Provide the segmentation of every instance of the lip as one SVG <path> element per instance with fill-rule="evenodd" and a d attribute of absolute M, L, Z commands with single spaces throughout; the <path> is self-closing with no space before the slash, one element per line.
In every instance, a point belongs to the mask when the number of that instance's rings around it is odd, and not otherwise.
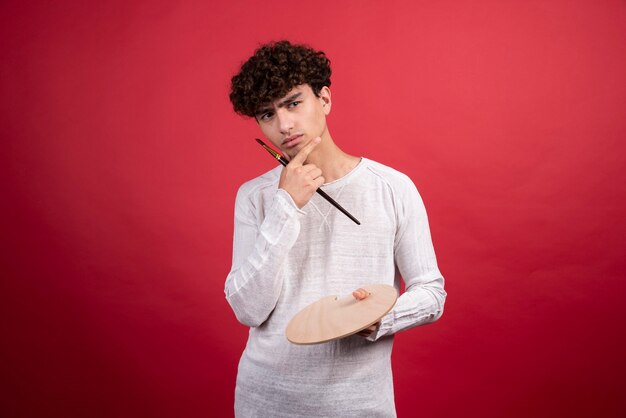
<path fill-rule="evenodd" d="M 291 148 L 295 146 L 303 140 L 303 134 L 296 134 L 298 135 L 293 135 L 283 140 L 282 145 L 286 148 Z"/>

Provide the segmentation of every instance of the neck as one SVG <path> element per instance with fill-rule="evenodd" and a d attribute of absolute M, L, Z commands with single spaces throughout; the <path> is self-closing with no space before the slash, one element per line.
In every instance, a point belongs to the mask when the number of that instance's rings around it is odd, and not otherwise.
<path fill-rule="evenodd" d="M 356 167 L 361 158 L 350 155 L 342 151 L 334 142 L 329 134 L 322 136 L 322 141 L 308 157 L 306 162 L 314 164 L 322 170 L 322 174 L 326 183 L 334 181 L 343 177 Z"/>

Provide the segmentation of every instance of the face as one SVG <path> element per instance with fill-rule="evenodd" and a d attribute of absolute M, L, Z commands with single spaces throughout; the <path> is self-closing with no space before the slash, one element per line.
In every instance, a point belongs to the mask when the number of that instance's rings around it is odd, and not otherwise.
<path fill-rule="evenodd" d="M 291 159 L 310 141 L 318 136 L 322 137 L 322 142 L 328 134 L 326 122 L 326 117 L 330 112 L 331 103 L 330 96 L 330 90 L 326 87 L 321 88 L 319 98 L 313 92 L 308 83 L 295 87 L 283 97 L 270 103 L 259 110 L 255 116 L 263 133 L 272 143 L 277 148 Z"/>

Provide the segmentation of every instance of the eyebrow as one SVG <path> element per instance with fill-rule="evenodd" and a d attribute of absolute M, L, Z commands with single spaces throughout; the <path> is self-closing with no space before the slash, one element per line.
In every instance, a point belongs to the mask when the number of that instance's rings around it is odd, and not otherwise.
<path fill-rule="evenodd" d="M 298 92 L 290 96 L 284 100 L 280 103 L 278 105 L 279 108 L 289 104 L 290 103 L 294 101 L 303 94 L 301 93 L 303 92 Z"/>
<path fill-rule="evenodd" d="M 297 92 L 281 101 L 277 106 L 279 108 L 283 107 L 293 102 L 297 99 L 302 95 L 302 92 Z M 257 111 L 256 113 L 255 111 L 255 116 L 260 116 L 267 112 L 272 110 L 273 109 L 269 106 L 265 106 Z"/>

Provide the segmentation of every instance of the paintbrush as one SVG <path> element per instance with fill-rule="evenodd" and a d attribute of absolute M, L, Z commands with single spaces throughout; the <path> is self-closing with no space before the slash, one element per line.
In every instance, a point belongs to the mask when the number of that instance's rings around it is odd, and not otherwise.
<path fill-rule="evenodd" d="M 358 225 L 361 223 L 338 203 L 322 190 L 318 188 L 316 192 L 320 195 Z M 256 141 L 264 148 L 277 160 L 284 166 L 285 166 L 290 162 L 280 154 L 268 146 L 260 139 L 256 138 Z"/>

